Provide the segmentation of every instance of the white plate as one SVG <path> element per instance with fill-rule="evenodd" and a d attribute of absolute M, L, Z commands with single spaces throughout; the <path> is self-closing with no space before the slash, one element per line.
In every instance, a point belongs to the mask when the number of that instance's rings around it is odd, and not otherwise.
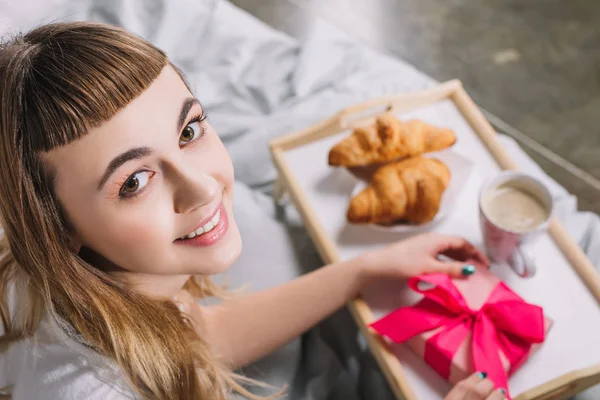
<path fill-rule="evenodd" d="M 446 150 L 438 152 L 425 154 L 424 157 L 428 157 L 437 159 L 445 163 L 451 171 L 451 178 L 448 186 L 442 198 L 440 209 L 433 220 L 427 223 L 418 225 L 406 224 L 399 224 L 389 227 L 376 224 L 368 224 L 368 226 L 376 230 L 388 232 L 402 232 L 406 233 L 424 231 L 441 221 L 450 213 L 457 199 L 474 169 L 474 163 L 457 153 L 451 150 Z M 368 182 L 359 179 L 351 194 L 351 199 L 368 186 Z"/>

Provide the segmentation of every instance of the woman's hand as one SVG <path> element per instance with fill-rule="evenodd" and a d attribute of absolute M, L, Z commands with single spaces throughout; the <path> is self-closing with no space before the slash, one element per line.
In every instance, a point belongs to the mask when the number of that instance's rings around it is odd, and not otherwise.
<path fill-rule="evenodd" d="M 481 373 L 475 373 L 464 380 L 459 382 L 448 394 L 445 398 L 445 400 L 502 400 L 506 399 L 506 392 L 502 389 L 498 389 L 494 390 L 494 384 Z"/>
<path fill-rule="evenodd" d="M 367 278 L 406 279 L 423 274 L 432 273 L 446 273 L 453 277 L 457 277 L 469 275 L 475 271 L 475 267 L 489 267 L 489 261 L 485 255 L 469 242 L 462 238 L 431 233 L 421 235 L 416 236 L 361 255 L 361 260 L 364 264 L 364 271 Z M 437 258 L 443 256 L 450 258 L 450 261 L 443 261 Z"/>

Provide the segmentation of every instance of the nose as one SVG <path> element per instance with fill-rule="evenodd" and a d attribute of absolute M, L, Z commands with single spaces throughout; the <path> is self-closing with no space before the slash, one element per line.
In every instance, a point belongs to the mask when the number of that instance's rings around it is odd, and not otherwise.
<path fill-rule="evenodd" d="M 191 172 L 179 172 L 176 174 L 174 188 L 174 211 L 180 214 L 184 214 L 206 205 L 213 203 L 221 193 L 221 184 L 212 176 L 201 171 L 193 171 Z"/>

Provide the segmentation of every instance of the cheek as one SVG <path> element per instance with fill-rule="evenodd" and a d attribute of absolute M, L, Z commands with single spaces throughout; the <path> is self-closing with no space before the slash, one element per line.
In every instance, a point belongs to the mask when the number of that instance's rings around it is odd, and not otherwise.
<path fill-rule="evenodd" d="M 209 135 L 205 137 L 204 150 L 198 159 L 202 164 L 201 169 L 218 179 L 223 184 L 228 188 L 233 185 L 234 179 L 234 171 L 231 159 L 225 147 L 216 133 L 213 130 Z"/>
<path fill-rule="evenodd" d="M 163 235 L 159 234 L 165 229 L 158 229 L 162 224 L 155 212 L 153 216 L 138 216 L 136 219 L 135 216 L 128 213 L 127 220 L 116 220 L 114 224 L 109 228 L 113 238 L 113 242 L 120 243 L 124 243 L 129 247 L 136 247 L 139 245 L 144 245 L 149 242 L 153 242 L 155 238 L 159 238 Z"/>
<path fill-rule="evenodd" d="M 142 248 L 147 250 L 165 241 L 165 237 L 170 237 L 172 218 L 169 208 L 160 202 L 148 201 L 142 201 L 140 203 L 119 211 L 108 213 L 105 220 L 108 224 L 104 223 L 112 238 L 111 242 L 115 243 L 120 246 L 123 245 L 131 249 Z"/>
<path fill-rule="evenodd" d="M 74 216 L 77 222 L 76 228 L 81 237 L 82 244 L 91 248 L 98 252 L 108 259 L 124 267 L 138 268 L 138 264 L 144 265 L 158 256 L 156 252 L 164 254 L 164 246 L 170 242 L 173 229 L 171 215 L 167 212 L 168 208 L 159 201 L 148 201 L 149 199 L 144 199 L 136 205 L 120 205 L 123 207 L 96 207 L 92 211 L 92 207 L 87 207 L 85 211 L 77 216 Z"/>

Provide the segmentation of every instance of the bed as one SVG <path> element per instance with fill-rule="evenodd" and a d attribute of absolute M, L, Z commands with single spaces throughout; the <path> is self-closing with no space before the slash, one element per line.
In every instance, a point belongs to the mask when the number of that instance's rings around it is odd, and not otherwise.
<path fill-rule="evenodd" d="M 271 197 L 276 171 L 271 161 L 268 144 L 271 139 L 300 129 L 330 116 L 340 109 L 372 98 L 433 87 L 436 82 L 407 63 L 375 52 L 359 44 L 326 22 L 318 20 L 311 31 L 302 42 L 274 30 L 225 0 L 53 0 L 18 2 L 0 1 L 0 32 L 13 31 L 56 20 L 83 19 L 117 24 L 137 33 L 167 51 L 171 61 L 184 71 L 231 155 L 236 173 L 235 215 L 244 240 L 244 250 L 240 259 L 221 280 L 227 280 L 233 288 L 250 282 L 249 291 L 265 289 L 291 279 L 322 264 L 292 204 L 276 204 Z M 391 399 L 392 395 L 348 314 L 342 310 L 301 337 L 243 371 L 247 375 L 278 387 L 289 385 L 290 399 Z M 502 135 L 501 140 L 521 169 L 541 179 L 550 187 L 556 203 L 556 214 L 585 251 L 596 267 L 600 267 L 600 218 L 593 213 L 577 212 L 577 199 L 542 171 L 511 138 Z M 600 399 L 600 390 L 593 389 L 577 399 Z"/>

